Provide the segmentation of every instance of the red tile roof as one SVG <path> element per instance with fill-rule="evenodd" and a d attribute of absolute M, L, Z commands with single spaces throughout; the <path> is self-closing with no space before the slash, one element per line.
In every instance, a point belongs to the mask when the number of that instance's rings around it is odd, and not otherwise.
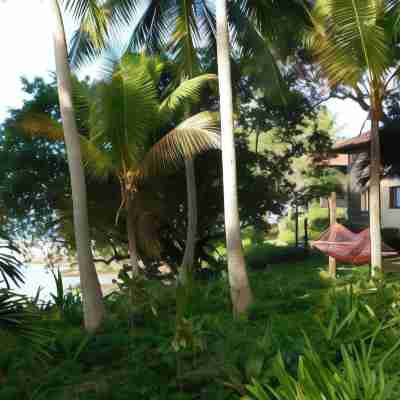
<path fill-rule="evenodd" d="M 347 153 L 360 152 L 365 151 L 368 147 L 370 143 L 370 132 L 366 132 L 356 137 L 341 141 L 337 142 L 333 147 L 333 151 L 336 153 Z"/>
<path fill-rule="evenodd" d="M 318 164 L 323 166 L 330 167 L 343 167 L 348 166 L 349 162 L 347 154 L 338 154 L 337 156 L 331 157 L 330 158 L 319 161 Z"/>

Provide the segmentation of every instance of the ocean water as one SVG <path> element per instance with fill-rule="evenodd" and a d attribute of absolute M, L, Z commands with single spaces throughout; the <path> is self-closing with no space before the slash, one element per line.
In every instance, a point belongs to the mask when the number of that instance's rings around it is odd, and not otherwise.
<path fill-rule="evenodd" d="M 40 297 L 43 300 L 50 300 L 50 293 L 56 293 L 56 285 L 51 271 L 43 265 L 26 265 L 21 270 L 26 281 L 19 287 L 12 285 L 12 290 L 17 293 L 32 297 L 36 295 L 39 288 L 41 288 Z M 79 287 L 80 281 L 79 276 L 71 276 L 63 277 L 64 290 Z M 113 275 L 106 274 L 104 275 L 99 275 L 100 284 L 111 284 L 114 277 Z M 5 287 L 4 283 L 0 283 L 0 288 Z"/>

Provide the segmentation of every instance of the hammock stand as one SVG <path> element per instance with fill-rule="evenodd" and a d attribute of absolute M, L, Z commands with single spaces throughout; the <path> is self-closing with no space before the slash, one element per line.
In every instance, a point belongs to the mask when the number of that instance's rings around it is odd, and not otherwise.
<path fill-rule="evenodd" d="M 371 262 L 371 247 L 370 232 L 368 228 L 358 233 L 354 233 L 339 223 L 335 223 L 321 235 L 319 240 L 311 242 L 311 246 L 317 249 L 327 255 L 334 258 L 338 261 L 343 263 L 355 265 L 363 265 Z M 399 253 L 384 243 L 382 243 L 382 253 L 383 257 L 388 257 L 397 256 Z"/>

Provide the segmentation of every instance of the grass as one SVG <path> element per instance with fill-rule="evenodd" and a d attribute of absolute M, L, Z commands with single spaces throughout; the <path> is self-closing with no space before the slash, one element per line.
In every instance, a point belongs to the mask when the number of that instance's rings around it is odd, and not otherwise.
<path fill-rule="evenodd" d="M 329 346 L 323 343 L 320 323 L 327 323 L 332 304 L 333 283 L 324 273 L 327 261 L 322 255 L 313 254 L 300 262 L 292 261 L 268 264 L 269 268 L 250 268 L 249 276 L 256 300 L 246 318 L 232 319 L 227 276 L 211 282 L 198 282 L 194 285 L 177 332 L 176 327 L 176 290 L 156 282 L 145 282 L 141 289 L 146 295 L 132 307 L 125 295 L 115 294 L 106 300 L 108 318 L 102 332 L 95 336 L 86 336 L 81 327 L 80 303 L 77 299 L 75 312 L 61 313 L 55 307 L 42 310 L 41 328 L 49 334 L 45 346 L 48 356 L 38 355 L 26 339 L 0 332 L 0 396 L 1 400 L 80 399 L 105 399 L 110 400 L 157 399 L 237 399 L 247 392 L 246 386 L 254 378 L 264 381 L 269 379 L 274 358 L 279 350 L 286 365 L 293 372 L 305 346 L 304 331 L 323 354 L 329 353 Z M 366 274 L 365 269 L 340 272 L 339 284 L 358 274 L 358 279 Z M 264 254 L 283 251 L 267 243 Z M 247 258 L 255 250 L 247 246 Z M 336 293 L 345 294 L 344 286 Z M 68 308 L 74 307 L 69 298 Z M 259 243 L 256 252 L 264 246 Z"/>

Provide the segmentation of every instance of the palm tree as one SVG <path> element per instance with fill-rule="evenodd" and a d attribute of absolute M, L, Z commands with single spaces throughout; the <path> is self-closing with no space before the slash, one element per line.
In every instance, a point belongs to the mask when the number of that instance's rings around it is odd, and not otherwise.
<path fill-rule="evenodd" d="M 181 80 L 193 78 L 201 69 L 201 62 L 197 48 L 201 46 L 202 42 L 207 44 L 209 54 L 215 53 L 215 24 L 214 13 L 207 1 L 194 1 L 178 2 L 169 0 L 164 2 L 150 1 L 138 24 L 133 31 L 129 45 L 134 48 L 144 48 L 151 53 L 162 51 L 166 49 L 173 54 L 174 60 L 179 63 L 181 72 Z M 186 245 L 181 267 L 181 282 L 186 282 L 189 270 L 194 264 L 198 214 L 197 207 L 197 195 L 194 162 L 191 158 L 185 162 L 186 171 L 188 218 Z M 132 2 L 128 3 L 115 1 L 111 16 L 111 23 L 130 23 L 130 18 L 136 15 L 136 10 Z M 241 258 L 242 266 L 243 283 L 250 293 L 243 255 Z M 236 307 L 236 295 L 233 299 L 234 309 L 239 310 L 240 306 Z M 232 293 L 236 293 L 238 284 L 233 284 Z M 237 277 L 231 277 L 231 283 L 237 281 Z M 227 245 L 228 251 L 232 250 L 230 245 Z M 232 269 L 228 269 L 231 276 Z M 173 26 L 172 31 L 169 25 Z"/>
<path fill-rule="evenodd" d="M 230 45 L 229 40 L 227 7 L 226 0 L 217 0 L 216 16 L 217 28 L 218 67 L 219 77 L 220 105 L 222 136 L 222 156 L 224 191 L 225 225 L 229 275 L 232 301 L 235 314 L 239 314 L 245 312 L 252 301 L 252 295 L 247 276 L 240 234 L 240 223 L 238 209 L 237 189 L 236 160 L 234 138 L 233 107 L 231 75 L 230 58 Z"/>
<path fill-rule="evenodd" d="M 199 113 L 185 120 L 166 132 L 166 127 L 171 126 L 171 122 L 179 120 L 185 112 L 188 103 L 192 104 L 198 101 L 202 87 L 212 80 L 217 80 L 215 75 L 203 75 L 184 82 L 164 98 L 160 98 L 158 91 L 161 75 L 166 65 L 157 58 L 127 54 L 112 69 L 111 75 L 102 82 L 97 84 L 93 95 L 89 95 L 86 101 L 90 106 L 90 113 L 88 127 L 89 135 L 88 139 L 82 138 L 85 148 L 85 157 L 89 166 L 96 175 L 104 177 L 112 174 L 120 181 L 122 202 L 127 214 L 127 229 L 130 258 L 134 276 L 139 272 L 135 226 L 135 200 L 140 189 L 141 184 L 146 177 L 164 172 L 177 166 L 180 162 L 192 159 L 196 154 L 211 148 L 219 148 L 218 119 L 215 113 L 205 112 Z"/>
<path fill-rule="evenodd" d="M 2 232 L 0 230 L 0 284 L 5 284 L 6 288 L 10 289 L 11 285 L 11 281 L 15 286 L 19 286 L 24 283 L 24 277 L 21 268 L 23 264 L 20 259 L 21 252 L 12 242 L 10 238 Z"/>
<path fill-rule="evenodd" d="M 194 76 L 201 68 L 201 58 L 198 48 L 206 50 L 207 58 L 215 59 L 216 51 L 216 31 L 214 3 L 206 0 L 187 0 L 183 2 L 175 0 L 149 0 L 145 2 L 138 0 L 109 0 L 102 4 L 110 26 L 119 33 L 122 27 L 125 31 L 135 25 L 127 45 L 132 50 L 145 49 L 152 54 L 167 50 L 181 66 L 181 79 Z M 297 0 L 282 0 L 278 2 L 269 2 L 238 0 L 231 0 L 228 5 L 228 18 L 232 47 L 237 58 L 245 59 L 250 55 L 253 62 L 257 52 L 265 65 L 266 57 L 273 65 L 273 72 L 276 73 L 274 54 L 269 50 L 272 42 L 280 48 L 287 48 L 300 33 L 299 25 L 304 23 L 304 9 Z M 186 162 L 188 197 L 188 230 L 183 267 L 193 264 L 197 217 L 195 176 L 192 162 Z M 101 46 L 97 46 L 92 34 L 97 28 L 87 23 L 75 36 L 73 44 L 77 58 L 77 64 L 96 57 L 101 51 Z M 69 0 L 73 2 L 87 2 L 90 0 Z M 245 285 L 247 285 L 247 276 L 244 272 Z"/>
<path fill-rule="evenodd" d="M 72 102 L 72 90 L 70 68 L 69 68 L 66 38 L 62 16 L 58 0 L 52 0 L 52 4 L 54 16 L 54 46 L 59 98 L 69 169 L 70 173 L 73 205 L 75 239 L 76 243 L 84 310 L 84 318 L 86 330 L 95 331 L 100 325 L 104 317 L 104 308 L 101 289 L 94 265 L 91 251 L 88 220 L 85 177 L 82 162 L 80 143 Z"/>
<path fill-rule="evenodd" d="M 380 193 L 381 158 L 380 154 L 379 125 L 382 117 L 383 101 L 390 88 L 393 79 L 397 77 L 399 72 L 395 55 L 395 45 L 398 26 L 398 18 L 400 2 L 396 0 L 387 1 L 375 0 L 362 1 L 358 0 L 317 0 L 310 14 L 313 28 L 308 37 L 308 43 L 327 78 L 332 86 L 345 84 L 359 91 L 358 83 L 366 76 L 369 94 L 371 127 L 370 194 L 371 265 L 373 274 L 376 268 L 382 269 Z"/>

